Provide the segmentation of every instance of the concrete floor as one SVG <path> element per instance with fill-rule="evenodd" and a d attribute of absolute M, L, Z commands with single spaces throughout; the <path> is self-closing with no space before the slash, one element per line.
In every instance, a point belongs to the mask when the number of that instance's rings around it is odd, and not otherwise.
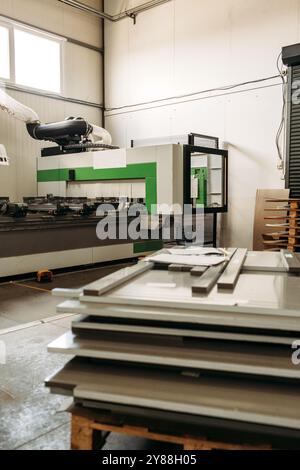
<path fill-rule="evenodd" d="M 4 346 L 6 350 L 6 362 L 2 365 L 0 355 L 0 450 L 66 450 L 70 448 L 70 415 L 64 411 L 72 402 L 72 398 L 55 395 L 51 395 L 44 385 L 45 378 L 59 370 L 70 359 L 65 356 L 47 353 L 47 345 L 53 340 L 69 329 L 74 316 L 57 316 L 55 308 L 59 300 L 51 296 L 50 290 L 55 287 L 79 287 L 106 275 L 123 266 L 119 265 L 74 273 L 55 277 L 54 283 L 41 285 L 33 281 L 27 281 L 10 284 L 0 285 L 0 349 Z M 161 444 L 115 434 L 110 434 L 104 450 L 126 450 L 149 449 L 155 450 L 163 448 Z"/>
<path fill-rule="evenodd" d="M 69 288 L 77 288 L 94 281 L 124 267 L 124 264 L 114 265 L 110 266 L 106 266 L 93 269 L 55 276 L 53 283 L 40 284 L 33 280 L 12 282 L 4 284 L 0 284 L 0 330 L 17 327 L 26 323 L 35 322 L 50 318 L 57 315 L 56 312 L 57 299 L 51 295 L 51 290 L 56 287 Z"/>

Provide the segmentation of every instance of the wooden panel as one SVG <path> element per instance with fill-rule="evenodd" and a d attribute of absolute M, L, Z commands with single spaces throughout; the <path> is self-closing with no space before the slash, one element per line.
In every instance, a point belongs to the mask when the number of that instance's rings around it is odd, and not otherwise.
<path fill-rule="evenodd" d="M 208 267 L 202 266 L 199 266 L 192 268 L 191 273 L 191 275 L 196 277 L 200 277 L 206 272 L 207 268 Z"/>
<path fill-rule="evenodd" d="M 186 338 L 197 338 L 246 342 L 252 342 L 257 343 L 290 345 L 299 338 L 296 333 L 292 336 L 280 336 L 271 331 L 260 334 L 255 334 L 255 331 L 251 333 L 242 329 L 237 329 L 232 332 L 224 331 L 220 326 L 217 331 L 215 328 L 210 330 L 208 326 L 204 328 L 200 326 L 196 328 L 192 325 L 186 325 L 182 326 L 170 323 L 166 324 L 153 321 L 145 321 L 137 320 L 136 322 L 119 318 L 115 321 L 108 318 L 104 319 L 94 316 L 82 316 L 81 318 L 72 322 L 72 330 L 74 334 L 79 335 L 83 333 L 89 332 L 93 333 L 102 331 L 107 332 L 111 332 L 136 333 L 150 335 L 156 335 L 179 336 Z"/>
<path fill-rule="evenodd" d="M 212 290 L 225 269 L 228 265 L 230 259 L 232 258 L 236 251 L 236 248 L 229 248 L 227 251 L 229 256 L 226 261 L 216 266 L 212 266 L 207 269 L 198 282 L 195 282 L 192 286 L 192 290 L 193 294 L 208 294 Z"/>
<path fill-rule="evenodd" d="M 158 370 L 149 369 L 142 367 L 115 366 L 103 364 L 93 364 L 86 360 L 81 360 L 77 358 L 69 363 L 59 372 L 46 382 L 47 386 L 60 389 L 74 387 L 73 393 L 76 398 L 91 400 L 137 406 L 154 409 L 168 410 L 177 413 L 184 413 L 252 423 L 282 427 L 300 430 L 300 410 L 299 406 L 300 388 L 289 384 L 267 383 L 258 381 L 226 377 L 203 376 L 190 376 L 181 374 L 177 371 L 165 370 L 163 374 Z"/>
<path fill-rule="evenodd" d="M 264 376 L 269 377 L 275 377 L 288 378 L 300 380 L 300 370 L 292 364 L 290 348 L 284 346 L 220 341 L 200 339 L 196 340 L 184 340 L 180 337 L 137 334 L 115 333 L 100 332 L 99 334 L 90 332 L 86 335 L 75 336 L 70 331 L 53 342 L 48 346 L 48 352 L 73 355 L 97 359 L 146 364 L 155 364 L 159 366 L 171 366 L 194 369 Z"/>
<path fill-rule="evenodd" d="M 84 287 L 84 295 L 89 296 L 99 296 L 104 294 L 128 281 L 141 274 L 147 271 L 152 269 L 154 263 L 144 262 L 140 262 L 133 266 L 127 267 L 122 269 L 91 284 Z"/>
<path fill-rule="evenodd" d="M 168 266 L 168 270 L 172 272 L 190 272 L 192 269 L 192 267 L 187 265 L 173 264 L 172 264 Z"/>
<path fill-rule="evenodd" d="M 247 253 L 247 249 L 238 249 L 231 259 L 228 265 L 220 278 L 218 282 L 218 288 L 223 289 L 234 289 L 246 258 Z"/>
<path fill-rule="evenodd" d="M 200 280 L 192 286 L 192 290 L 193 294 L 208 294 L 213 288 L 217 282 L 217 281 L 226 267 L 228 263 L 227 261 L 216 266 L 212 266 L 207 269 L 207 270 L 202 276 Z"/>

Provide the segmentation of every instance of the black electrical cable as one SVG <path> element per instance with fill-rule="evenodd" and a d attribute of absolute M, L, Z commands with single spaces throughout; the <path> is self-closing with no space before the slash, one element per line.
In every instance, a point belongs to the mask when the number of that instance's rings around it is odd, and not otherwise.
<path fill-rule="evenodd" d="M 106 108 L 105 111 L 109 112 L 122 110 L 128 108 L 143 106 L 172 100 L 177 100 L 199 95 L 212 92 L 219 91 L 224 91 L 234 89 L 239 87 L 263 82 L 275 79 L 281 77 L 282 79 L 282 74 L 280 70 L 278 75 L 276 75 L 262 78 L 258 79 L 221 87 L 213 88 L 187 94 L 180 95 L 169 97 L 154 100 L 150 101 L 120 106 L 121 107 L 116 107 Z"/>

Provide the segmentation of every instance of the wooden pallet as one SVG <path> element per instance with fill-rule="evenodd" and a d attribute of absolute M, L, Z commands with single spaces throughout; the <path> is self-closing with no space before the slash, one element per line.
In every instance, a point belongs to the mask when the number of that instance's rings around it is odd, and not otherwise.
<path fill-rule="evenodd" d="M 117 424 L 107 422 L 107 416 L 104 416 L 104 422 L 101 422 L 101 418 L 96 411 L 94 418 L 92 410 L 78 409 L 76 407 L 71 410 L 72 419 L 71 440 L 71 446 L 72 450 L 98 450 L 102 448 L 105 443 L 107 436 L 111 433 L 115 433 L 138 437 L 154 441 L 163 442 L 167 444 L 174 444 L 181 445 L 185 451 L 206 450 L 272 450 L 272 445 L 261 445 L 239 444 L 220 442 L 208 440 L 202 436 L 177 435 L 154 432 L 143 426 L 134 426 L 127 424 Z"/>

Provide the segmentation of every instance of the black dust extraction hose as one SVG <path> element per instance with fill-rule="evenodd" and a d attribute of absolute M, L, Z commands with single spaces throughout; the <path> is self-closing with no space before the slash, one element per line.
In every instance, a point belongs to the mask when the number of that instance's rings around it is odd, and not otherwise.
<path fill-rule="evenodd" d="M 37 140 L 41 140 L 52 141 L 62 145 L 63 144 L 67 144 L 71 141 L 76 140 L 83 138 L 88 137 L 92 131 L 92 127 L 86 120 L 80 119 L 67 119 L 67 120 L 59 122 L 45 124 L 33 123 L 27 123 L 26 125 L 29 135 L 33 138 Z"/>

